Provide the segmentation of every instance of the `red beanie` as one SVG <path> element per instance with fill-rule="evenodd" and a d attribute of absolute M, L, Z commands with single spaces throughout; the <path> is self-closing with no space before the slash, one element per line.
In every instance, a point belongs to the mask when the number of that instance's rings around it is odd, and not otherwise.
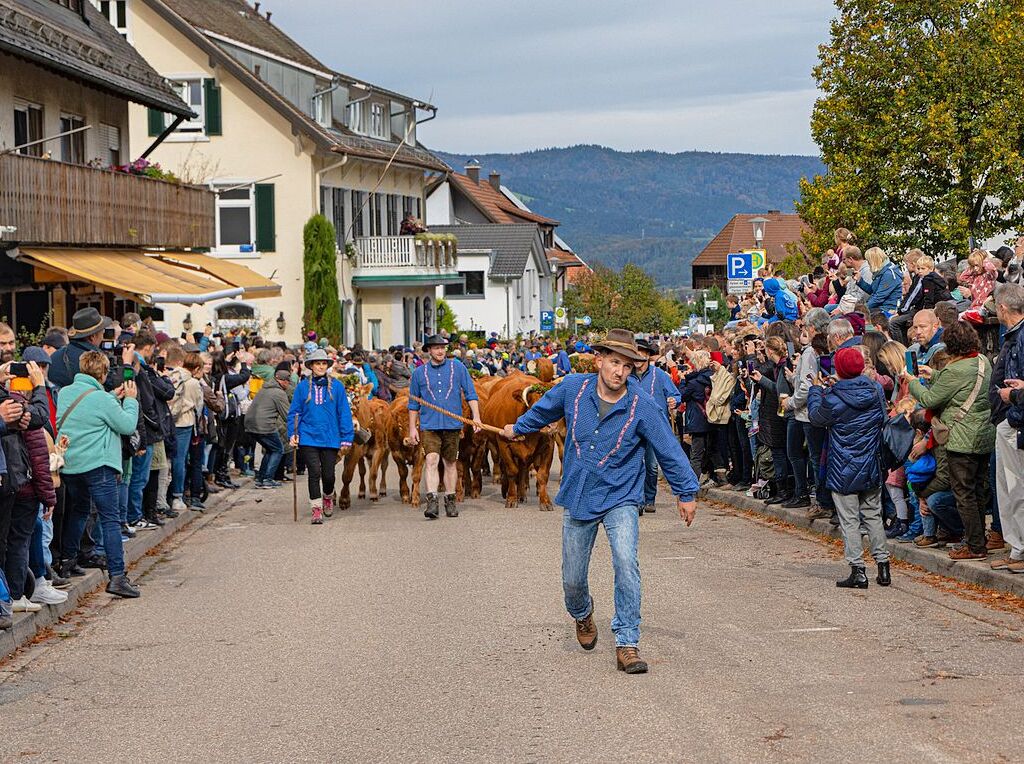
<path fill-rule="evenodd" d="M 724 365 L 724 357 L 722 352 L 718 351 L 711 351 L 710 356 L 711 360 L 716 362 L 721 365 Z"/>
<path fill-rule="evenodd" d="M 858 376 L 864 371 L 865 365 L 863 356 L 859 347 L 849 347 L 841 349 L 835 353 L 833 363 L 836 371 L 840 379 L 850 379 Z"/>

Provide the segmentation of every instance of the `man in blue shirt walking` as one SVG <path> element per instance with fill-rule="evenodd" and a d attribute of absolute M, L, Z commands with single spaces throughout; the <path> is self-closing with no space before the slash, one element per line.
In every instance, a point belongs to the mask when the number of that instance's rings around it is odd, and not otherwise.
<path fill-rule="evenodd" d="M 597 354 L 597 374 L 572 374 L 545 394 L 513 425 L 507 425 L 501 435 L 509 439 L 534 432 L 564 417 L 567 429 L 562 481 L 555 502 L 564 507 L 562 576 L 566 608 L 576 622 L 577 639 L 583 648 L 590 651 L 598 641 L 588 583 L 589 564 L 599 525 L 604 524 L 612 554 L 615 588 L 615 611 L 611 626 L 615 636 L 617 668 L 630 674 L 647 672 L 648 666 L 639 656 L 641 584 L 638 557 L 638 507 L 643 499 L 645 450 L 650 443 L 676 497 L 681 518 L 690 526 L 695 516 L 698 482 L 663 412 L 632 375 L 635 364 L 648 360 L 637 348 L 631 331 L 612 329 L 604 341 L 593 346 Z"/>
<path fill-rule="evenodd" d="M 429 362 L 418 368 L 412 374 L 409 391 L 409 439 L 412 444 L 423 443 L 425 454 L 425 466 L 427 493 L 427 505 L 423 515 L 428 519 L 437 519 L 439 512 L 437 492 L 439 485 L 439 461 L 444 460 L 445 512 L 448 517 L 458 517 L 455 501 L 458 452 L 462 423 L 435 410 L 422 406 L 413 397 L 419 398 L 458 416 L 463 415 L 463 396 L 470 407 L 473 420 L 477 425 L 481 424 L 478 397 L 467 367 L 462 363 L 446 357 L 448 342 L 441 334 L 428 337 L 424 344 L 429 356 Z"/>
<path fill-rule="evenodd" d="M 669 374 L 654 365 L 661 351 L 658 342 L 641 338 L 636 344 L 642 355 L 647 356 L 646 360 L 637 363 L 634 369 L 634 374 L 639 381 L 642 390 L 653 398 L 660 411 L 668 417 L 675 404 L 678 391 Z M 644 499 L 639 509 L 639 514 L 654 513 L 658 479 L 658 463 L 652 446 L 648 442 L 644 458 L 645 468 Z"/>

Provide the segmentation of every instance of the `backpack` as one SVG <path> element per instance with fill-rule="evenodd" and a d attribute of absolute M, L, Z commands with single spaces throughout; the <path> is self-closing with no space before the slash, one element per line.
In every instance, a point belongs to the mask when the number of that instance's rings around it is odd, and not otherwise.
<path fill-rule="evenodd" d="M 720 367 L 711 378 L 712 385 L 705 406 L 705 413 L 709 423 L 722 425 L 728 423 L 732 414 L 730 403 L 736 383 L 736 378 L 724 367 Z"/>

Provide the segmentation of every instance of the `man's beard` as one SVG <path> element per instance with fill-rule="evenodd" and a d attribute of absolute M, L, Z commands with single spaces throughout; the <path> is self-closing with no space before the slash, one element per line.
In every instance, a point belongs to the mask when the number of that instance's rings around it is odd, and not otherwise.
<path fill-rule="evenodd" d="M 14 354 L 13 350 L 2 350 L 0 353 L 0 364 L 11 362 L 14 360 Z"/>

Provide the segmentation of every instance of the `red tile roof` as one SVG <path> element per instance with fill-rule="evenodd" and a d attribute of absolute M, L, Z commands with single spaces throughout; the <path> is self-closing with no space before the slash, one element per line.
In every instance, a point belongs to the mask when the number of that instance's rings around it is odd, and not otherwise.
<path fill-rule="evenodd" d="M 757 247 L 751 222 L 753 218 L 762 217 L 768 220 L 763 229 L 764 238 L 763 243 L 769 263 L 778 263 L 788 255 L 786 245 L 792 242 L 800 242 L 802 233 L 811 229 L 796 213 L 769 212 L 764 214 L 736 214 L 692 262 L 693 266 L 725 266 L 727 254 Z"/>
<path fill-rule="evenodd" d="M 504 195 L 493 188 L 488 180 L 482 179 L 478 182 L 474 182 L 468 176 L 455 173 L 451 173 L 451 180 L 481 211 L 492 223 L 512 224 L 526 222 L 531 222 L 549 226 L 559 226 L 558 221 L 519 208 Z"/>
<path fill-rule="evenodd" d="M 583 261 L 573 252 L 557 248 L 551 248 L 546 250 L 546 255 L 549 261 L 553 261 L 563 267 L 571 267 L 584 265 Z"/>

